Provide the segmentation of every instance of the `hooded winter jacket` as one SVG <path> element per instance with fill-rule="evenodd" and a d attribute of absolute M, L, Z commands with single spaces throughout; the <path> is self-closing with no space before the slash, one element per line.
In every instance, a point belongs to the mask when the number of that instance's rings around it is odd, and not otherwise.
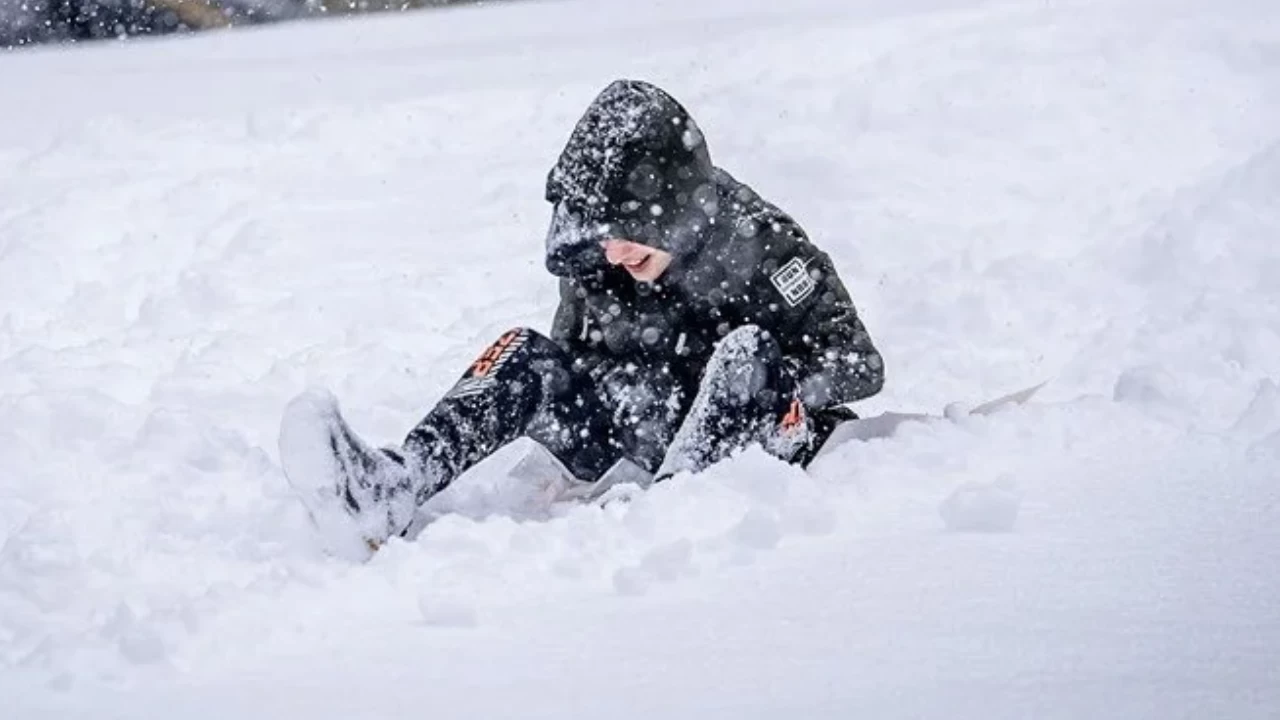
<path fill-rule="evenodd" d="M 577 125 L 547 179 L 546 198 L 554 207 L 545 260 L 549 271 L 560 277 L 561 300 L 551 334 L 597 381 L 625 374 L 631 379 L 623 385 L 644 387 L 660 401 L 668 389 L 677 393 L 668 415 L 683 413 L 717 341 L 735 328 L 754 323 L 777 339 L 797 381 L 801 401 L 813 411 L 875 395 L 883 385 L 883 364 L 828 256 L 811 243 L 797 222 L 712 163 L 705 139 L 689 113 L 663 90 L 646 83 L 626 80 L 614 82 L 596 98 Z M 654 283 L 637 282 L 625 270 L 606 264 L 599 242 L 607 238 L 623 238 L 668 251 L 674 256 L 669 269 Z"/>

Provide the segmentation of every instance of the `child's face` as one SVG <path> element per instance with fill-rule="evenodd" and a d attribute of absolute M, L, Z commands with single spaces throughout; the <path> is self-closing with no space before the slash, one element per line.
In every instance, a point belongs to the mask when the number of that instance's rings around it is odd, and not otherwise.
<path fill-rule="evenodd" d="M 671 263 L 672 256 L 665 251 L 623 239 L 610 239 L 601 242 L 607 261 L 613 265 L 621 265 L 636 281 L 653 282 L 661 276 Z"/>

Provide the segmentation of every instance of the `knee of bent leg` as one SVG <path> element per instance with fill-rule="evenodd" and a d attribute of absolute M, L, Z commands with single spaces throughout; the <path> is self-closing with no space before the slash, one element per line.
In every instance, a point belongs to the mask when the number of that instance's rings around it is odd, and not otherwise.
<path fill-rule="evenodd" d="M 504 333 L 503 338 L 511 337 L 513 345 L 527 355 L 534 358 L 549 358 L 559 362 L 568 357 L 568 353 L 554 340 L 536 330 L 526 327 L 516 327 Z"/>
<path fill-rule="evenodd" d="M 558 348 L 554 341 L 535 330 L 527 327 L 515 327 L 506 331 L 489 346 L 484 355 L 492 355 L 504 352 L 513 352 L 527 346 L 533 348 L 543 348 L 549 346 Z"/>
<path fill-rule="evenodd" d="M 473 362 L 469 369 L 469 375 L 476 377 L 488 377 L 511 363 L 512 359 L 536 350 L 543 343 L 555 344 L 529 328 L 518 327 L 505 332 L 485 349 Z"/>
<path fill-rule="evenodd" d="M 748 339 L 752 339 L 757 341 L 761 338 L 769 336 L 769 333 L 756 324 L 745 324 L 730 331 L 721 339 L 720 343 L 744 342 Z"/>
<path fill-rule="evenodd" d="M 573 360 L 557 342 L 535 330 L 525 327 L 517 327 L 505 332 L 476 362 L 481 364 L 492 363 L 494 372 L 501 370 L 503 377 L 540 379 L 544 392 L 554 396 L 571 389 L 573 384 L 570 369 Z"/>
<path fill-rule="evenodd" d="M 734 330 L 721 339 L 704 372 L 704 383 L 711 382 L 718 392 L 737 402 L 747 402 L 755 395 L 769 388 L 772 384 L 771 379 L 776 361 L 780 355 L 776 342 L 766 331 L 755 325 L 745 325 Z"/>
<path fill-rule="evenodd" d="M 769 332 L 752 323 L 737 328 L 727 334 L 718 342 L 712 357 L 712 362 L 729 365 L 739 365 L 747 363 L 756 358 L 767 358 L 778 353 L 777 344 Z"/>

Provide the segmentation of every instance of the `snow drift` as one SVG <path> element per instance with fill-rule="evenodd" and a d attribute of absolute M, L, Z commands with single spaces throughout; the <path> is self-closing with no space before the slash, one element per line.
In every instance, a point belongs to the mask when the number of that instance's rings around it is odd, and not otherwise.
<path fill-rule="evenodd" d="M 283 28 L 170 42 L 0 56 L 7 106 L 0 128 L 0 688 L 14 717 L 557 717 L 1198 717 L 1269 718 L 1279 704 L 1280 398 L 1280 237 L 1280 10 L 1265 0 L 798 2 L 697 3 L 549 2 Z M 274 444 L 284 403 L 310 384 L 333 388 L 357 430 L 374 441 L 398 439 L 486 342 L 511 325 L 549 325 L 556 289 L 542 268 L 543 178 L 584 104 L 614 77 L 644 77 L 668 88 L 697 115 L 724 166 L 790 211 L 837 263 L 886 361 L 888 386 L 859 410 L 937 411 L 1052 379 L 1031 404 L 992 415 L 905 423 L 893 436 L 843 445 L 804 473 L 753 451 L 606 509 L 557 507 L 509 472 L 526 448 L 512 446 L 435 501 L 436 519 L 414 543 L 393 542 L 365 566 L 325 558 L 280 473 Z"/>

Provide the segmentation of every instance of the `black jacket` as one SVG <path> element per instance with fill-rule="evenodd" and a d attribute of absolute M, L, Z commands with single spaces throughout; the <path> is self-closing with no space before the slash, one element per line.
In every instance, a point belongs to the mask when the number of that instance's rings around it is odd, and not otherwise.
<path fill-rule="evenodd" d="M 548 270 L 562 277 L 552 336 L 597 380 L 625 367 L 651 385 L 694 389 L 717 341 L 735 328 L 754 323 L 776 338 L 798 382 L 804 404 L 815 411 L 874 395 L 883 385 L 883 364 L 831 262 L 791 218 L 712 163 L 704 139 L 692 118 L 674 99 L 650 84 L 621 80 L 608 87 L 587 110 L 548 179 L 547 197 L 555 206 L 547 253 Z M 655 284 L 636 282 L 622 269 L 605 265 L 599 239 L 620 237 L 666 249 L 675 256 L 671 266 Z"/>

